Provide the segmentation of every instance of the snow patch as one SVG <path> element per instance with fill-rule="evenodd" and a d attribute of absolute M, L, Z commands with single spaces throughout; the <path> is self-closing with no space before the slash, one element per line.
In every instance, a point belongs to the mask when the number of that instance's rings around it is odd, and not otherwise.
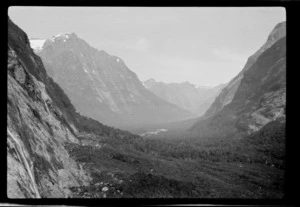
<path fill-rule="evenodd" d="M 36 52 L 42 50 L 43 48 L 43 46 L 46 40 L 44 39 L 32 39 L 31 41 L 30 39 L 30 44 L 32 49 Z"/>
<path fill-rule="evenodd" d="M 147 85 L 143 84 L 145 83 L 143 81 L 142 84 L 145 88 L 148 88 Z"/>
<path fill-rule="evenodd" d="M 69 39 L 70 38 L 70 34 L 72 33 L 60 33 L 58 34 L 57 34 L 53 36 L 50 38 L 48 39 L 52 42 L 56 41 L 54 40 L 58 38 L 63 38 L 65 43 L 66 39 Z"/>
<path fill-rule="evenodd" d="M 84 72 L 89 73 L 85 65 L 83 67 Z"/>

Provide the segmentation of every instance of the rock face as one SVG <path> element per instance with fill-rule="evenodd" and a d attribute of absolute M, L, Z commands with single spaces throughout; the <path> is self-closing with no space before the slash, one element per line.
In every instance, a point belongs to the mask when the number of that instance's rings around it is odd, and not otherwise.
<path fill-rule="evenodd" d="M 70 98 L 75 107 L 80 113 L 95 119 L 109 125 L 126 128 L 129 125 L 139 125 L 155 123 L 160 123 L 178 120 L 182 120 L 191 116 L 190 112 L 180 109 L 174 105 L 170 104 L 146 90 L 138 78 L 136 74 L 129 69 L 121 58 L 109 54 L 104 51 L 99 51 L 89 45 L 73 33 L 70 34 L 60 34 L 46 40 L 41 49 L 35 51 L 42 59 L 48 74 L 59 84 Z M 32 40 L 31 45 L 37 45 L 36 40 Z"/>
<path fill-rule="evenodd" d="M 285 117 L 286 91 L 286 32 L 285 21 L 276 26 L 269 36 L 267 41 L 255 54 L 250 57 L 242 71 L 225 87 L 205 114 L 191 129 L 194 133 L 205 135 L 217 133 L 228 134 L 238 132 L 243 132 L 250 133 L 258 130 L 269 122 L 280 117 Z"/>
<path fill-rule="evenodd" d="M 220 84 L 214 87 L 208 87 L 210 88 L 204 87 L 206 88 L 201 87 L 197 87 L 198 92 L 201 97 L 203 97 L 202 101 L 201 101 L 200 105 L 198 105 L 196 112 L 199 116 L 202 116 L 209 108 L 216 98 L 221 92 L 222 90 L 227 84 Z"/>
<path fill-rule="evenodd" d="M 205 117 L 208 117 L 221 110 L 221 109 L 232 101 L 234 96 L 238 89 L 245 72 L 251 68 L 253 64 L 257 61 L 258 57 L 265 51 L 270 48 L 273 44 L 286 35 L 286 22 L 282 22 L 277 25 L 276 26 L 270 34 L 265 44 L 256 52 L 251 56 L 248 59 L 244 67 L 240 73 L 228 83 L 228 84 L 222 91 L 215 101 L 205 114 Z"/>
<path fill-rule="evenodd" d="M 8 22 L 8 32 L 7 91 L 8 91 L 7 102 L 7 194 L 9 198 L 57 198 L 78 197 L 73 190 L 77 188 L 84 188 L 93 185 L 93 179 L 89 170 L 82 162 L 78 162 L 77 158 L 71 155 L 75 149 L 83 150 L 80 154 L 84 153 L 85 146 L 100 147 L 99 140 L 112 138 L 116 140 L 131 139 L 137 139 L 141 137 L 131 134 L 131 133 L 103 125 L 95 120 L 80 115 L 76 110 L 62 89 L 47 74 L 40 57 L 35 54 L 31 48 L 26 34 L 9 19 Z"/>
<path fill-rule="evenodd" d="M 88 184 L 89 180 L 89 176 L 69 155 L 67 151 L 64 147 L 65 143 L 79 143 L 75 135 L 77 130 L 72 123 L 66 123 L 66 112 L 59 106 L 58 99 L 64 97 L 58 97 L 52 88 L 57 86 L 48 77 L 41 61 L 39 57 L 34 54 L 31 48 L 26 34 L 13 23 L 9 19 L 8 26 L 8 71 L 7 88 L 8 92 L 7 101 L 7 160 L 8 164 L 7 169 L 7 194 L 9 198 L 68 197 L 70 192 L 68 189 L 72 186 L 79 186 Z"/>
<path fill-rule="evenodd" d="M 169 83 L 157 82 L 153 79 L 150 79 L 143 82 L 144 86 L 150 91 L 159 97 L 170 103 L 174 104 L 178 107 L 189 111 L 193 113 L 198 116 L 203 115 L 206 110 L 214 100 L 215 97 L 220 93 L 221 89 L 225 86 L 224 84 L 214 87 L 197 87 L 189 82 L 179 83 Z"/>

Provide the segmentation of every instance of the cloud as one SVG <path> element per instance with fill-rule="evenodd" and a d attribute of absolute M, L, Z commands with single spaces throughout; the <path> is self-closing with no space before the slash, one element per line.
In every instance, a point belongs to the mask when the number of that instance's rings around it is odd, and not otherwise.
<path fill-rule="evenodd" d="M 116 55 L 115 52 L 120 51 L 127 53 L 130 52 L 146 53 L 150 52 L 150 51 L 153 46 L 151 42 L 147 39 L 143 37 L 137 37 L 133 38 L 130 38 L 122 40 L 118 40 L 104 39 L 100 42 L 100 41 L 93 45 L 97 48 L 97 49 L 102 50 L 102 49 L 108 52 L 112 51 L 111 52 Z"/>
<path fill-rule="evenodd" d="M 159 56 L 153 56 L 153 62 L 155 62 L 156 66 L 151 68 L 151 72 L 147 73 L 147 79 L 151 77 L 160 81 L 169 82 L 181 82 L 188 81 L 194 84 L 207 85 L 218 85 L 218 84 L 230 81 L 242 68 L 245 63 L 245 60 L 241 62 L 234 61 L 230 61 L 226 63 L 223 61 L 219 61 L 198 59 L 190 57 L 175 56 L 167 55 L 163 55 Z"/>
<path fill-rule="evenodd" d="M 244 62 L 247 58 L 247 56 L 246 55 L 240 54 L 231 50 L 227 48 L 214 48 L 213 50 L 212 48 L 212 53 L 219 58 L 220 58 L 224 60 L 239 62 Z"/>
<path fill-rule="evenodd" d="M 190 81 L 193 83 L 198 83 L 203 78 L 207 78 L 211 75 L 206 71 L 212 67 L 209 63 L 199 59 L 195 59 L 187 57 L 183 57 L 164 55 L 156 58 L 156 60 L 158 64 L 158 68 L 153 69 L 157 75 L 160 75 L 162 80 L 164 79 L 168 82 L 177 82 Z"/>
<path fill-rule="evenodd" d="M 204 65 L 204 62 L 200 60 L 196 60 L 191 58 L 183 57 L 169 56 L 163 55 L 165 56 L 160 56 L 159 61 L 162 65 L 167 67 L 170 68 L 178 69 L 182 69 L 186 68 L 187 69 L 196 68 L 200 67 Z"/>
<path fill-rule="evenodd" d="M 143 52 L 147 52 L 150 48 L 150 43 L 146 38 L 142 37 L 138 37 L 133 43 L 129 43 L 126 45 L 126 49 L 134 50 L 136 51 Z"/>

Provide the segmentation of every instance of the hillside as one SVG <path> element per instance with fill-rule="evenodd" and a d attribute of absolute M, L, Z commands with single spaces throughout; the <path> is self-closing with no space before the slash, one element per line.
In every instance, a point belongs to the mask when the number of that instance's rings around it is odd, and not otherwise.
<path fill-rule="evenodd" d="M 48 77 L 41 60 L 38 56 L 34 54 L 31 48 L 26 34 L 9 19 L 8 24 L 8 77 L 7 118 L 8 166 L 7 171 L 8 193 L 8 197 L 30 198 L 49 197 L 66 197 L 70 196 L 70 188 L 76 186 L 88 186 L 91 179 L 90 173 L 83 170 L 81 165 L 71 158 L 66 147 L 69 144 L 81 144 L 79 137 L 83 134 L 90 133 L 95 136 L 106 137 L 113 137 L 117 139 L 137 138 L 137 136 L 124 131 L 105 126 L 96 121 L 82 116 L 78 114 L 68 98 L 63 91 L 52 79 Z"/>
<path fill-rule="evenodd" d="M 180 108 L 187 110 L 191 112 L 197 116 L 202 116 L 209 107 L 213 102 L 215 97 L 221 92 L 221 89 L 226 86 L 223 84 L 213 87 L 197 87 L 189 82 L 177 83 L 170 83 L 158 82 L 153 79 L 149 79 L 143 82 L 144 86 L 151 92 L 166 101 L 175 105 Z"/>
<path fill-rule="evenodd" d="M 59 34 L 45 40 L 41 44 L 41 40 L 32 40 L 31 43 L 38 48 L 37 53 L 41 58 L 50 77 L 59 84 L 69 97 L 78 112 L 108 125 L 129 129 L 133 126 L 142 126 L 155 123 L 163 123 L 181 120 L 191 117 L 193 114 L 187 111 L 167 102 L 146 90 L 134 72 L 129 69 L 121 58 L 109 54 L 104 51 L 100 51 L 94 48 L 74 33 L 69 33 L 65 34 Z"/>
<path fill-rule="evenodd" d="M 250 57 L 243 70 L 225 87 L 212 105 L 205 114 L 190 130 L 199 135 L 207 135 L 214 136 L 218 134 L 227 135 L 239 133 L 251 133 L 257 131 L 262 127 L 271 121 L 275 120 L 280 117 L 285 117 L 286 93 L 286 48 L 285 23 L 279 23 L 274 29 L 269 36 L 267 41 L 264 46 L 257 51 L 254 55 Z"/>
<path fill-rule="evenodd" d="M 222 140 L 182 138 L 172 139 L 147 139 L 131 133 L 104 125 L 93 119 L 85 117 L 77 113 L 69 98 L 60 87 L 48 76 L 41 60 L 31 48 L 26 34 L 8 18 L 8 38 L 7 87 L 8 91 L 7 104 L 7 190 L 8 198 L 159 198 L 242 198 L 275 199 L 284 197 L 284 160 L 285 122 L 284 117 L 270 122 L 256 132 L 239 140 Z M 103 200 L 87 200 L 83 203 L 96 202 L 103 203 Z M 72 200 L 79 204 L 81 200 Z"/>

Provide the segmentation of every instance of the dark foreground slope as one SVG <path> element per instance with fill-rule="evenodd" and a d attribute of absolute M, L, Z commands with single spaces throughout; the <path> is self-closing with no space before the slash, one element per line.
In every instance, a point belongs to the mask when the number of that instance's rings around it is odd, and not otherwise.
<path fill-rule="evenodd" d="M 250 137 L 247 143 L 236 142 L 231 144 L 221 142 L 215 143 L 196 140 L 176 141 L 145 139 L 133 134 L 103 125 L 96 121 L 77 114 L 69 99 L 57 84 L 47 76 L 40 58 L 33 53 L 29 45 L 26 34 L 9 20 L 8 29 L 8 60 L 7 141 L 7 193 L 9 198 L 111 198 L 127 197 L 203 198 L 283 198 L 283 178 L 284 166 L 281 161 L 284 156 L 273 152 L 272 146 L 268 146 L 267 154 L 260 144 L 256 144 L 258 140 Z M 275 140 L 282 144 L 282 138 L 275 136 Z M 248 144 L 249 151 L 240 152 Z M 254 157 L 260 149 L 262 156 Z"/>
<path fill-rule="evenodd" d="M 259 131 L 241 140 L 233 140 L 229 142 L 193 139 L 180 139 L 174 140 L 141 138 L 127 142 L 114 141 L 102 139 L 93 142 L 89 139 L 90 144 L 84 147 L 72 144 L 69 148 L 74 159 L 83 164 L 84 168 L 91 172 L 93 179 L 92 185 L 72 188 L 75 196 L 98 198 L 107 197 L 118 198 L 122 197 L 137 198 L 251 198 L 283 198 L 284 194 L 285 124 L 276 121 L 268 124 Z"/>

